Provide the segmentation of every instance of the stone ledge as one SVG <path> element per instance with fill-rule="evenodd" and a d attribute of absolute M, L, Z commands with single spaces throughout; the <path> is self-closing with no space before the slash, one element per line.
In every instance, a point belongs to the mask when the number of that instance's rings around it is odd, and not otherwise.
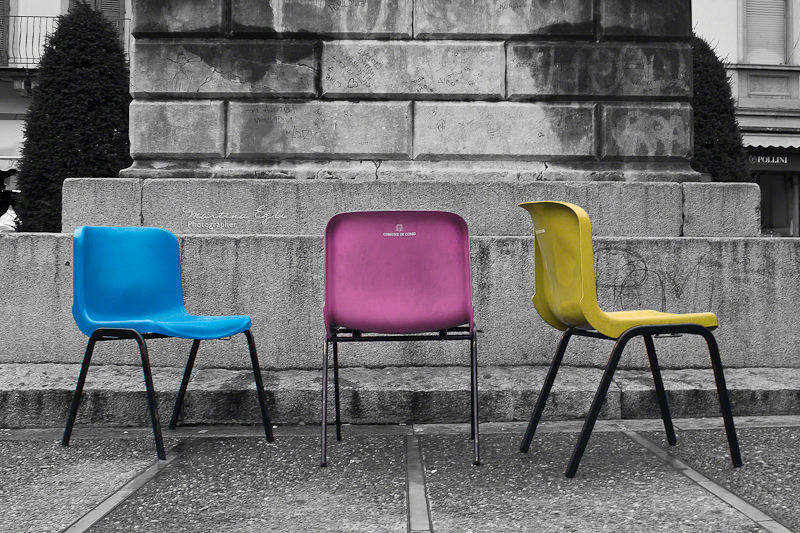
<path fill-rule="evenodd" d="M 348 423 L 451 423 L 469 420 L 469 369 L 465 367 L 391 367 L 376 369 L 356 367 L 340 369 L 343 420 Z M 0 398 L 3 404 L 0 427 L 50 427 L 64 424 L 79 369 L 78 364 L 0 364 Z M 77 425 L 148 426 L 149 421 L 140 366 L 93 365 L 89 371 Z M 183 424 L 260 423 L 251 370 L 197 369 L 187 392 Z M 800 369 L 725 369 L 735 416 L 792 414 L 800 410 Z M 547 371 L 546 367 L 514 367 L 480 366 L 479 371 L 480 412 L 482 421 L 502 422 L 527 420 Z M 277 424 L 319 424 L 321 375 L 319 371 L 262 371 L 271 416 Z M 663 375 L 673 417 L 719 417 L 719 408 L 711 368 L 692 370 L 663 370 Z M 659 418 L 659 414 L 649 370 L 620 370 L 616 374 L 600 418 L 610 419 Z M 586 416 L 602 372 L 593 368 L 561 367 L 544 415 L 545 420 L 581 419 Z M 162 425 L 166 426 L 182 374 L 181 369 L 156 367 L 153 371 Z M 334 406 L 331 386 L 330 409 Z"/>

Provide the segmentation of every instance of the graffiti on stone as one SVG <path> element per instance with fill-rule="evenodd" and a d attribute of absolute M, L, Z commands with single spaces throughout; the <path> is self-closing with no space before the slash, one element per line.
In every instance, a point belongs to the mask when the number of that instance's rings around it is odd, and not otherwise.
<path fill-rule="evenodd" d="M 664 96 L 691 96 L 691 68 L 689 47 L 681 45 L 645 45 L 641 44 L 581 45 L 552 43 L 540 44 L 524 44 L 510 46 L 510 74 L 518 94 L 584 94 Z"/>
<path fill-rule="evenodd" d="M 703 272 L 711 272 L 714 266 L 707 256 L 701 255 L 687 262 L 675 261 L 655 261 L 628 247 L 620 245 L 608 244 L 597 247 L 595 251 L 598 297 L 604 310 L 613 311 L 636 309 L 652 309 L 663 312 L 683 312 L 706 311 L 712 308 L 714 301 L 714 281 L 712 277 L 703 276 Z"/>
<path fill-rule="evenodd" d="M 615 156 L 664 157 L 687 157 L 692 149 L 689 145 L 691 126 L 689 114 L 680 112 L 680 108 L 669 108 L 665 110 L 619 107 L 604 111 L 605 144 L 603 149 L 604 155 Z"/>

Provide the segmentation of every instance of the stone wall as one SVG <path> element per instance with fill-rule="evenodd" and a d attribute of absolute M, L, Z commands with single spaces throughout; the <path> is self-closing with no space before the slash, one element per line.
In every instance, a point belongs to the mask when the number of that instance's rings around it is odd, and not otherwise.
<path fill-rule="evenodd" d="M 687 166 L 692 153 L 690 0 L 512 0 L 133 0 L 133 27 L 131 136 L 134 165 L 121 173 L 127 177 L 355 177 L 387 179 L 440 172 L 489 180 L 502 169 L 535 179 L 694 181 L 700 177 Z"/>
<path fill-rule="evenodd" d="M 647 308 L 677 312 L 712 311 L 718 315 L 720 326 L 715 332 L 726 367 L 800 368 L 800 315 L 796 312 L 800 294 L 800 239 L 648 237 L 597 237 L 595 245 L 598 298 L 604 311 Z M 262 366 L 275 370 L 320 368 L 324 333 L 322 310 L 324 285 L 322 236 L 263 235 L 179 235 L 186 307 L 195 314 L 250 314 Z M 0 265 L 3 293 L 3 326 L 0 330 L 0 363 L 79 363 L 87 340 L 72 320 L 72 236 L 68 234 L 19 234 L 0 237 Z M 540 320 L 531 302 L 534 260 L 532 236 L 479 236 L 471 238 L 472 285 L 477 326 L 484 332 L 479 335 L 479 362 L 481 367 L 549 364 L 560 333 Z M 347 347 L 342 365 L 371 367 L 468 365 L 468 354 L 463 343 L 366 343 Z M 659 359 L 664 368 L 709 368 L 708 354 L 700 337 L 686 336 L 676 339 L 656 339 Z M 239 334 L 229 340 L 204 341 L 197 362 L 199 367 L 249 368 L 245 338 Z M 183 368 L 192 342 L 184 339 L 157 339 L 148 342 L 153 366 Z M 603 368 L 612 345 L 576 338 L 565 359 L 566 365 Z M 98 343 L 93 365 L 138 365 L 138 353 L 134 342 Z M 643 368 L 648 365 L 642 341 L 631 342 L 621 363 L 622 368 Z"/>

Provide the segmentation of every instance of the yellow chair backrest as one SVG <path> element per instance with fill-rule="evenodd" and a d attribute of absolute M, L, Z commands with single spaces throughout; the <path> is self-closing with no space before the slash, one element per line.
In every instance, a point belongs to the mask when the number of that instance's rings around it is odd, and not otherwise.
<path fill-rule="evenodd" d="M 538 313 L 549 325 L 564 331 L 570 327 L 591 327 L 590 320 L 600 312 L 597 300 L 592 241 L 591 223 L 588 214 L 578 206 L 562 202 L 542 201 L 518 204 L 528 211 L 533 221 L 535 234 L 535 292 L 532 299 Z"/>

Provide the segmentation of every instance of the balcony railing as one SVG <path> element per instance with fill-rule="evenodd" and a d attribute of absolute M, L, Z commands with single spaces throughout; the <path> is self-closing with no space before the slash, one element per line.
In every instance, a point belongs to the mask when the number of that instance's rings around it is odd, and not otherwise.
<path fill-rule="evenodd" d="M 57 24 L 57 17 L 34 16 L 0 16 L 0 67 L 21 68 L 29 69 L 37 67 L 43 51 L 47 36 L 53 32 Z M 130 47 L 130 19 L 119 19 L 111 21 L 117 28 L 125 49 L 127 59 Z"/>

